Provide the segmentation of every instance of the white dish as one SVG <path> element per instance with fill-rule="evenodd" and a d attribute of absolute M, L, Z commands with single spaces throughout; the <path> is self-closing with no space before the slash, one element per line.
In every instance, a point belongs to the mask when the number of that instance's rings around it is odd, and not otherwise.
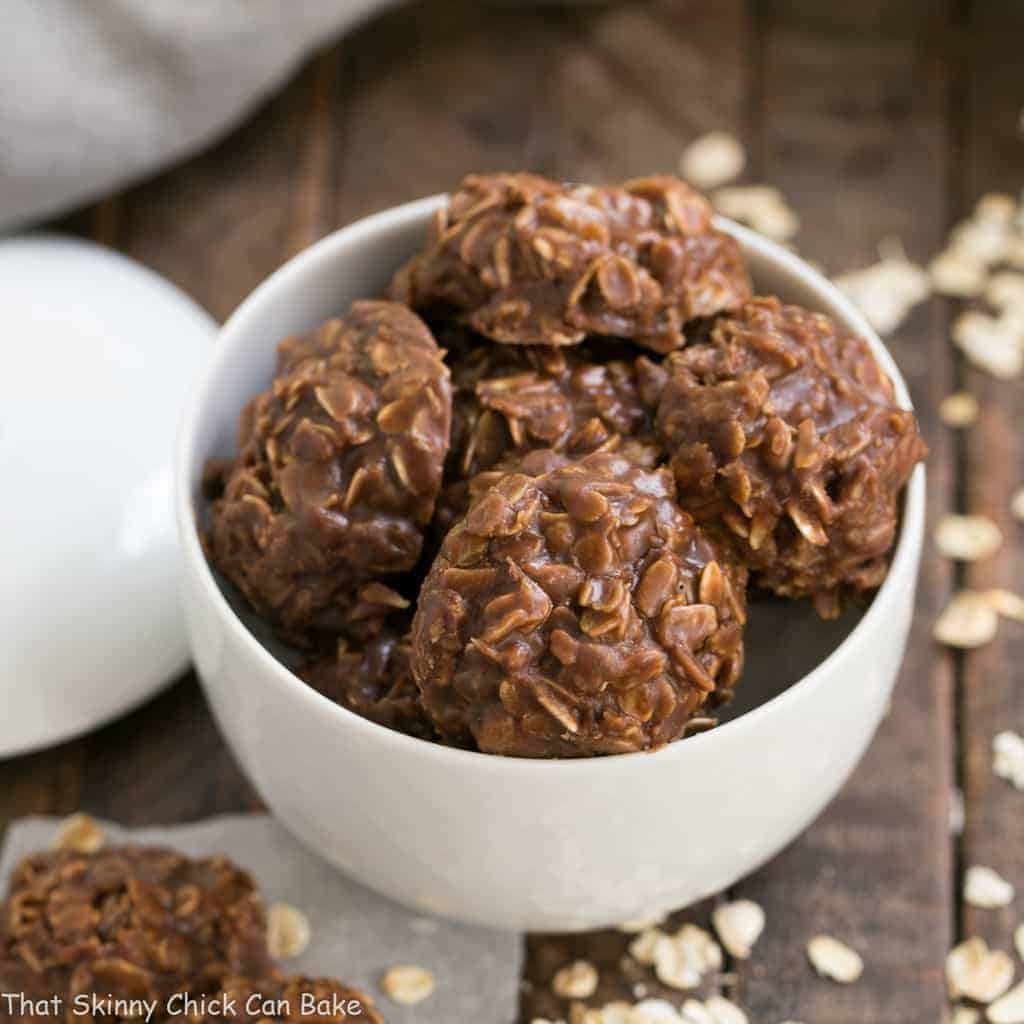
<path fill-rule="evenodd" d="M 803 604 L 752 608 L 747 675 L 740 685 L 732 721 L 658 751 L 582 761 L 531 761 L 488 756 L 426 743 L 376 726 L 331 703 L 306 686 L 263 647 L 223 594 L 202 554 L 195 526 L 200 474 L 207 457 L 231 453 L 239 409 L 271 376 L 276 342 L 286 334 L 311 328 L 359 297 L 379 293 L 391 274 L 421 243 L 438 197 L 388 210 L 335 233 L 290 261 L 256 290 L 226 323 L 206 374 L 187 411 L 178 449 L 176 480 L 190 636 L 202 680 L 221 728 L 265 802 L 296 835 L 346 872 L 406 905 L 495 927 L 550 931 L 589 928 L 680 906 L 722 890 L 769 858 L 804 829 L 836 793 L 866 748 L 886 707 L 905 648 L 923 535 L 924 471 L 918 468 L 907 491 L 901 532 L 890 574 L 859 623 L 855 614 L 838 624 L 822 625 Z M 831 314 L 865 336 L 895 382 L 900 403 L 910 404 L 901 376 L 884 346 L 833 286 L 786 250 L 728 222 L 721 223 L 740 243 L 759 289 Z"/>
<path fill-rule="evenodd" d="M 88 242 L 43 235 L 0 240 L 0 307 L 4 310 L 3 371 L 0 375 L 0 565 L 0 627 L 4 649 L 0 669 L 0 757 L 23 753 L 85 732 L 138 705 L 187 666 L 189 656 L 179 598 L 171 464 L 175 429 L 186 396 L 216 332 L 216 324 L 197 305 L 163 279 L 122 256 Z"/>

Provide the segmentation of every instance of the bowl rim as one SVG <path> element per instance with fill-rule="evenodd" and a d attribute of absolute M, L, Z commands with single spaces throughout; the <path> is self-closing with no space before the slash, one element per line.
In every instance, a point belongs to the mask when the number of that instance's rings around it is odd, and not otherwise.
<path fill-rule="evenodd" d="M 413 737 L 365 719 L 315 691 L 274 655 L 257 638 L 234 611 L 218 584 L 202 549 L 192 497 L 194 484 L 191 469 L 202 414 L 216 399 L 215 386 L 236 350 L 245 345 L 251 326 L 275 300 L 278 293 L 346 249 L 355 248 L 384 230 L 398 234 L 417 225 L 423 226 L 448 197 L 442 192 L 374 213 L 336 230 L 289 259 L 250 292 L 219 330 L 215 344 L 181 418 L 175 456 L 175 505 L 183 558 L 195 572 L 208 604 L 261 666 L 268 677 L 310 708 L 310 713 L 331 716 L 342 727 L 364 733 L 367 742 L 376 742 L 406 756 L 421 756 L 452 767 L 532 777 L 539 774 L 592 776 L 668 768 L 679 759 L 703 755 L 712 745 L 742 738 L 743 732 L 761 727 L 765 719 L 784 713 L 813 690 L 825 685 L 834 665 L 866 635 L 884 628 L 902 588 L 916 586 L 918 561 L 923 543 L 925 508 L 925 465 L 918 464 L 904 492 L 901 528 L 887 575 L 862 618 L 825 659 L 779 694 L 730 721 L 652 751 L 638 751 L 601 757 L 541 759 L 511 757 L 467 750 Z M 874 354 L 892 380 L 900 407 L 913 411 L 906 383 L 891 353 L 855 307 L 827 278 L 787 249 L 726 218 L 716 217 L 714 225 L 734 237 L 745 253 L 752 252 L 793 279 L 823 295 L 844 320 L 867 340 Z"/>

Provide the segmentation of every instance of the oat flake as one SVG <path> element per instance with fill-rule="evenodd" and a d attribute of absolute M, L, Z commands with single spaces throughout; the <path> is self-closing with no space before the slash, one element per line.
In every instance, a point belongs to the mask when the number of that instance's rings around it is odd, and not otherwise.
<path fill-rule="evenodd" d="M 964 898 L 970 905 L 985 909 L 993 909 L 1007 906 L 1014 900 L 1014 886 L 992 869 L 984 866 L 971 866 L 966 871 L 964 881 Z"/>
<path fill-rule="evenodd" d="M 414 965 L 396 965 L 387 971 L 381 981 L 381 988 L 394 1002 L 404 1005 L 415 1005 L 426 999 L 434 992 L 435 980 L 432 972 L 422 967 Z"/>
<path fill-rule="evenodd" d="M 984 598 L 1001 617 L 1024 622 L 1024 597 L 1012 591 L 1002 588 L 995 588 L 983 592 Z"/>
<path fill-rule="evenodd" d="M 573 962 L 557 971 L 552 981 L 552 990 L 556 996 L 567 999 L 586 999 L 593 995 L 597 988 L 599 979 L 598 971 L 593 964 L 588 961 L 580 959 Z"/>
<path fill-rule="evenodd" d="M 998 615 L 981 593 L 965 590 L 956 594 L 933 625 L 933 636 L 940 643 L 961 649 L 974 649 L 988 643 L 995 637 L 998 626 Z"/>
<path fill-rule="evenodd" d="M 1013 981 L 1014 967 L 1009 955 L 1002 951 L 989 949 L 986 942 L 978 937 L 973 937 L 959 944 L 951 950 L 946 959 L 946 977 L 950 997 L 954 999 L 964 997 L 983 1003 L 990 1003 L 1007 991 Z"/>
<path fill-rule="evenodd" d="M 980 1019 L 980 1011 L 972 1007 L 958 1006 L 953 1008 L 951 1020 L 951 1024 L 976 1024 Z"/>
<path fill-rule="evenodd" d="M 706 999 L 704 1005 L 711 1015 L 714 1024 L 748 1024 L 748 1018 L 746 1013 L 732 1001 L 720 995 L 714 995 Z"/>
<path fill-rule="evenodd" d="M 950 395 L 940 402 L 938 411 L 942 422 L 948 426 L 955 428 L 965 428 L 973 425 L 977 421 L 979 413 L 979 405 L 976 397 L 968 392 L 961 391 Z"/>
<path fill-rule="evenodd" d="M 953 326 L 953 340 L 973 364 L 998 379 L 1012 379 L 1020 375 L 1024 367 L 1024 350 L 1011 330 L 995 318 L 976 311 L 970 311 L 958 317 Z"/>
<path fill-rule="evenodd" d="M 807 944 L 807 955 L 812 965 L 819 975 L 834 981 L 845 984 L 853 983 L 860 978 L 863 972 L 863 961 L 856 951 L 833 937 L 825 935 L 818 935 Z"/>
<path fill-rule="evenodd" d="M 271 956 L 280 959 L 286 959 L 298 956 L 308 947 L 311 936 L 310 924 L 306 914 L 287 903 L 279 902 L 271 905 L 267 912 L 267 947 Z"/>
<path fill-rule="evenodd" d="M 986 1012 L 986 1017 L 991 1024 L 1024 1024 L 1024 983 L 1023 981 L 989 1006 Z"/>
<path fill-rule="evenodd" d="M 708 190 L 724 185 L 739 176 L 746 164 L 746 154 L 741 142 L 726 132 L 714 131 L 698 137 L 684 150 L 679 162 L 680 172 L 685 179 L 699 189 Z"/>
<path fill-rule="evenodd" d="M 721 943 L 730 955 L 738 959 L 748 959 L 752 948 L 762 933 L 765 923 L 765 915 L 763 909 L 752 900 L 738 900 L 716 907 L 712 914 L 712 921 Z"/>
<path fill-rule="evenodd" d="M 53 849 L 71 851 L 83 854 L 94 854 L 104 846 L 105 836 L 100 825 L 89 815 L 80 812 L 71 815 L 60 824 L 51 845 Z"/>
<path fill-rule="evenodd" d="M 992 275 L 986 286 L 984 294 L 985 299 L 989 304 L 998 309 L 1014 308 L 1024 305 L 1024 274 L 1011 271 L 1004 271 Z"/>
<path fill-rule="evenodd" d="M 979 515 L 947 515 L 940 520 L 935 529 L 934 538 L 940 553 L 948 558 L 966 561 L 973 561 L 989 557 L 999 549 L 1003 541 L 1003 535 L 997 524 L 987 516 Z"/>
<path fill-rule="evenodd" d="M 1009 729 L 997 734 L 992 740 L 993 758 L 993 771 L 999 777 L 1008 781 L 1017 789 L 1024 790 L 1024 738 Z"/>
<path fill-rule="evenodd" d="M 950 250 L 945 250 L 933 259 L 928 267 L 931 282 L 935 290 L 943 295 L 966 298 L 973 297 L 981 293 L 985 284 L 986 274 L 984 265 L 972 260 L 965 259 L 962 255 Z"/>

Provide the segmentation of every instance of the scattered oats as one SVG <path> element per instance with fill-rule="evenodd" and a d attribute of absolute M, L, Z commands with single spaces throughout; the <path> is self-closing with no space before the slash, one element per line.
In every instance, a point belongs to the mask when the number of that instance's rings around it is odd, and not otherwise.
<path fill-rule="evenodd" d="M 1016 520 L 1024 522 L 1024 488 L 1020 488 L 1012 495 L 1010 505 L 1011 513 Z"/>
<path fill-rule="evenodd" d="M 984 866 L 971 866 L 966 871 L 964 881 L 964 897 L 967 903 L 982 909 L 993 909 L 1008 906 L 1014 899 L 1014 886 L 992 869 Z"/>
<path fill-rule="evenodd" d="M 593 995 L 597 988 L 599 979 L 598 971 L 594 965 L 588 961 L 580 959 L 573 962 L 557 971 L 552 981 L 552 990 L 556 996 L 567 999 L 586 999 Z"/>
<path fill-rule="evenodd" d="M 1018 621 L 1024 622 L 1024 597 L 1012 591 L 1002 588 L 995 588 L 983 592 L 984 598 L 1001 617 Z"/>
<path fill-rule="evenodd" d="M 807 955 L 813 967 L 820 976 L 845 984 L 852 983 L 859 979 L 863 972 L 863 961 L 857 952 L 834 938 L 826 935 L 818 935 L 807 944 Z"/>
<path fill-rule="evenodd" d="M 617 927 L 620 932 L 631 934 L 644 932 L 656 928 L 664 922 L 667 915 L 663 914 L 656 914 L 646 917 L 629 919 L 620 923 Z"/>
<path fill-rule="evenodd" d="M 748 1018 L 745 1012 L 729 999 L 719 995 L 711 995 L 705 1002 L 705 1007 L 710 1013 L 715 1024 L 748 1024 Z"/>
<path fill-rule="evenodd" d="M 990 557 L 1001 547 L 1003 540 L 1002 532 L 996 523 L 987 516 L 979 515 L 947 515 L 940 520 L 934 531 L 934 539 L 939 552 L 947 558 L 965 561 L 974 561 Z"/>
<path fill-rule="evenodd" d="M 708 190 L 724 185 L 739 176 L 746 164 L 746 154 L 741 142 L 726 132 L 714 131 L 701 136 L 688 145 L 680 157 L 679 166 L 684 178 L 699 189 Z"/>
<path fill-rule="evenodd" d="M 417 1004 L 428 998 L 434 992 L 435 980 L 432 972 L 422 967 L 414 965 L 397 965 L 390 968 L 384 975 L 380 984 L 381 989 L 395 1002 L 402 1005 L 412 1005 Z"/>
<path fill-rule="evenodd" d="M 267 945 L 270 955 L 275 958 L 284 959 L 299 956 L 308 946 L 311 936 L 310 924 L 306 915 L 295 907 L 283 902 L 271 904 L 267 912 Z"/>
<path fill-rule="evenodd" d="M 975 207 L 975 217 L 983 221 L 993 221 L 1005 225 L 1010 225 L 1017 213 L 1017 204 L 1013 196 L 1003 193 L 988 193 L 978 200 Z"/>
<path fill-rule="evenodd" d="M 640 964 L 649 966 L 654 964 L 656 946 L 661 940 L 668 937 L 663 932 L 656 928 L 648 928 L 629 944 L 628 949 L 629 954 Z"/>
<path fill-rule="evenodd" d="M 998 626 L 998 615 L 982 593 L 965 590 L 956 593 L 933 625 L 933 636 L 940 643 L 957 648 L 972 649 L 988 643 L 995 637 Z"/>
<path fill-rule="evenodd" d="M 799 220 L 778 189 L 768 185 L 749 185 L 722 188 L 712 194 L 712 202 L 719 213 L 746 224 L 756 231 L 778 241 L 785 241 L 794 236 L 799 228 Z"/>
<path fill-rule="evenodd" d="M 756 902 L 744 899 L 720 905 L 712 912 L 712 921 L 721 943 L 729 954 L 738 959 L 748 959 L 752 948 L 762 933 L 765 923 L 765 915 L 763 910 Z"/>
<path fill-rule="evenodd" d="M 931 282 L 935 290 L 943 295 L 967 298 L 977 296 L 984 288 L 986 277 L 985 267 L 977 262 L 966 258 L 951 250 L 945 250 L 931 260 L 928 268 Z"/>
<path fill-rule="evenodd" d="M 972 426 L 978 420 L 979 410 L 979 405 L 975 396 L 968 392 L 962 391 L 950 395 L 941 401 L 938 412 L 941 420 L 948 426 L 955 428 L 964 428 Z"/>
<path fill-rule="evenodd" d="M 993 1024 L 1024 1024 L 1024 983 L 1020 983 L 988 1007 L 986 1014 L 987 1019 Z"/>
<path fill-rule="evenodd" d="M 722 950 L 709 933 L 695 925 L 686 923 L 673 936 L 655 929 L 651 929 L 641 934 L 629 946 L 629 954 L 641 964 L 653 966 L 656 976 L 666 986 L 683 990 L 697 987 L 704 973 L 721 968 L 723 961 Z"/>
<path fill-rule="evenodd" d="M 989 278 L 984 294 L 985 300 L 992 306 L 998 309 L 1002 309 L 1024 305 L 1024 274 L 1010 271 L 1004 271 L 995 274 Z"/>
<path fill-rule="evenodd" d="M 723 963 L 723 956 L 720 946 L 706 930 L 687 922 L 674 935 L 658 943 L 654 952 L 654 972 L 662 983 L 672 988 L 685 989 L 696 987 L 705 973 L 720 969 Z"/>
<path fill-rule="evenodd" d="M 869 267 L 839 275 L 834 282 L 860 310 L 876 330 L 883 334 L 891 333 L 905 320 L 911 309 L 930 295 L 929 275 L 920 267 L 908 260 L 901 242 L 897 238 L 883 239 L 879 245 L 880 261 Z"/>
<path fill-rule="evenodd" d="M 71 851 L 84 854 L 92 854 L 101 849 L 105 841 L 105 835 L 99 823 L 89 815 L 80 812 L 68 816 L 59 826 L 51 844 L 52 849 Z"/>
<path fill-rule="evenodd" d="M 1017 926 L 1014 932 L 1014 944 L 1018 957 L 1024 960 L 1024 924 L 1022 924 Z"/>
<path fill-rule="evenodd" d="M 1024 738 L 1009 729 L 997 734 L 992 740 L 993 758 L 993 771 L 995 775 L 1009 782 L 1017 789 L 1024 790 Z"/>
<path fill-rule="evenodd" d="M 972 218 L 957 225 L 951 233 L 947 252 L 951 251 L 964 261 L 979 264 L 983 267 L 1000 262 L 1005 256 L 1010 235 L 1009 224 L 992 219 Z"/>
<path fill-rule="evenodd" d="M 951 950 L 946 959 L 946 977 L 950 997 L 954 999 L 964 997 L 983 1003 L 990 1003 L 1007 991 L 1013 980 L 1014 968 L 1011 959 L 1005 952 L 989 949 L 985 941 L 977 936 L 959 944 Z"/>
<path fill-rule="evenodd" d="M 976 311 L 969 311 L 960 315 L 953 324 L 952 335 L 954 341 L 971 361 L 997 378 L 1008 379 L 1018 376 L 1024 368 L 1024 350 L 1013 332 L 1006 323 L 987 314 Z"/>
<path fill-rule="evenodd" d="M 980 1019 L 980 1011 L 974 1008 L 965 1006 L 957 1006 L 953 1008 L 951 1019 L 951 1024 L 976 1024 Z"/>
<path fill-rule="evenodd" d="M 715 1020 L 710 1010 L 706 1007 L 704 1003 L 696 999 L 688 999 L 684 1003 L 681 1009 L 681 1015 L 685 1024 L 715 1024 Z"/>

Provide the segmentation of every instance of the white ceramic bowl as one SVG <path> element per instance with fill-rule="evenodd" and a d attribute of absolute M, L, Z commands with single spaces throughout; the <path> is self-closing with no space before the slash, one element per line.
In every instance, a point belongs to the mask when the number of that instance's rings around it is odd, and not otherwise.
<path fill-rule="evenodd" d="M 391 209 L 340 230 L 297 256 L 256 289 L 227 322 L 182 426 L 177 457 L 177 509 L 183 550 L 186 612 L 195 660 L 220 727 L 265 803 L 304 842 L 359 881 L 407 905 L 492 927 L 553 931 L 585 929 L 684 905 L 724 889 L 768 859 L 806 827 L 836 793 L 862 755 L 884 711 L 904 652 L 913 606 L 923 529 L 925 473 L 918 468 L 906 493 L 902 528 L 889 575 L 868 609 L 836 624 L 820 624 L 805 603 L 760 603 L 751 608 L 747 673 L 731 718 L 718 728 L 657 751 L 578 761 L 532 761 L 477 754 L 428 743 L 377 726 L 333 704 L 305 685 L 263 645 L 222 592 L 202 553 L 195 524 L 200 509 L 199 480 L 206 458 L 231 453 L 240 406 L 271 379 L 276 342 L 340 312 L 354 298 L 378 294 L 396 268 L 420 245 L 438 197 Z M 895 384 L 900 402 L 910 406 L 904 383 L 884 346 L 834 287 L 789 252 L 725 221 L 721 226 L 738 238 L 758 289 L 830 314 L 868 338 Z"/>

